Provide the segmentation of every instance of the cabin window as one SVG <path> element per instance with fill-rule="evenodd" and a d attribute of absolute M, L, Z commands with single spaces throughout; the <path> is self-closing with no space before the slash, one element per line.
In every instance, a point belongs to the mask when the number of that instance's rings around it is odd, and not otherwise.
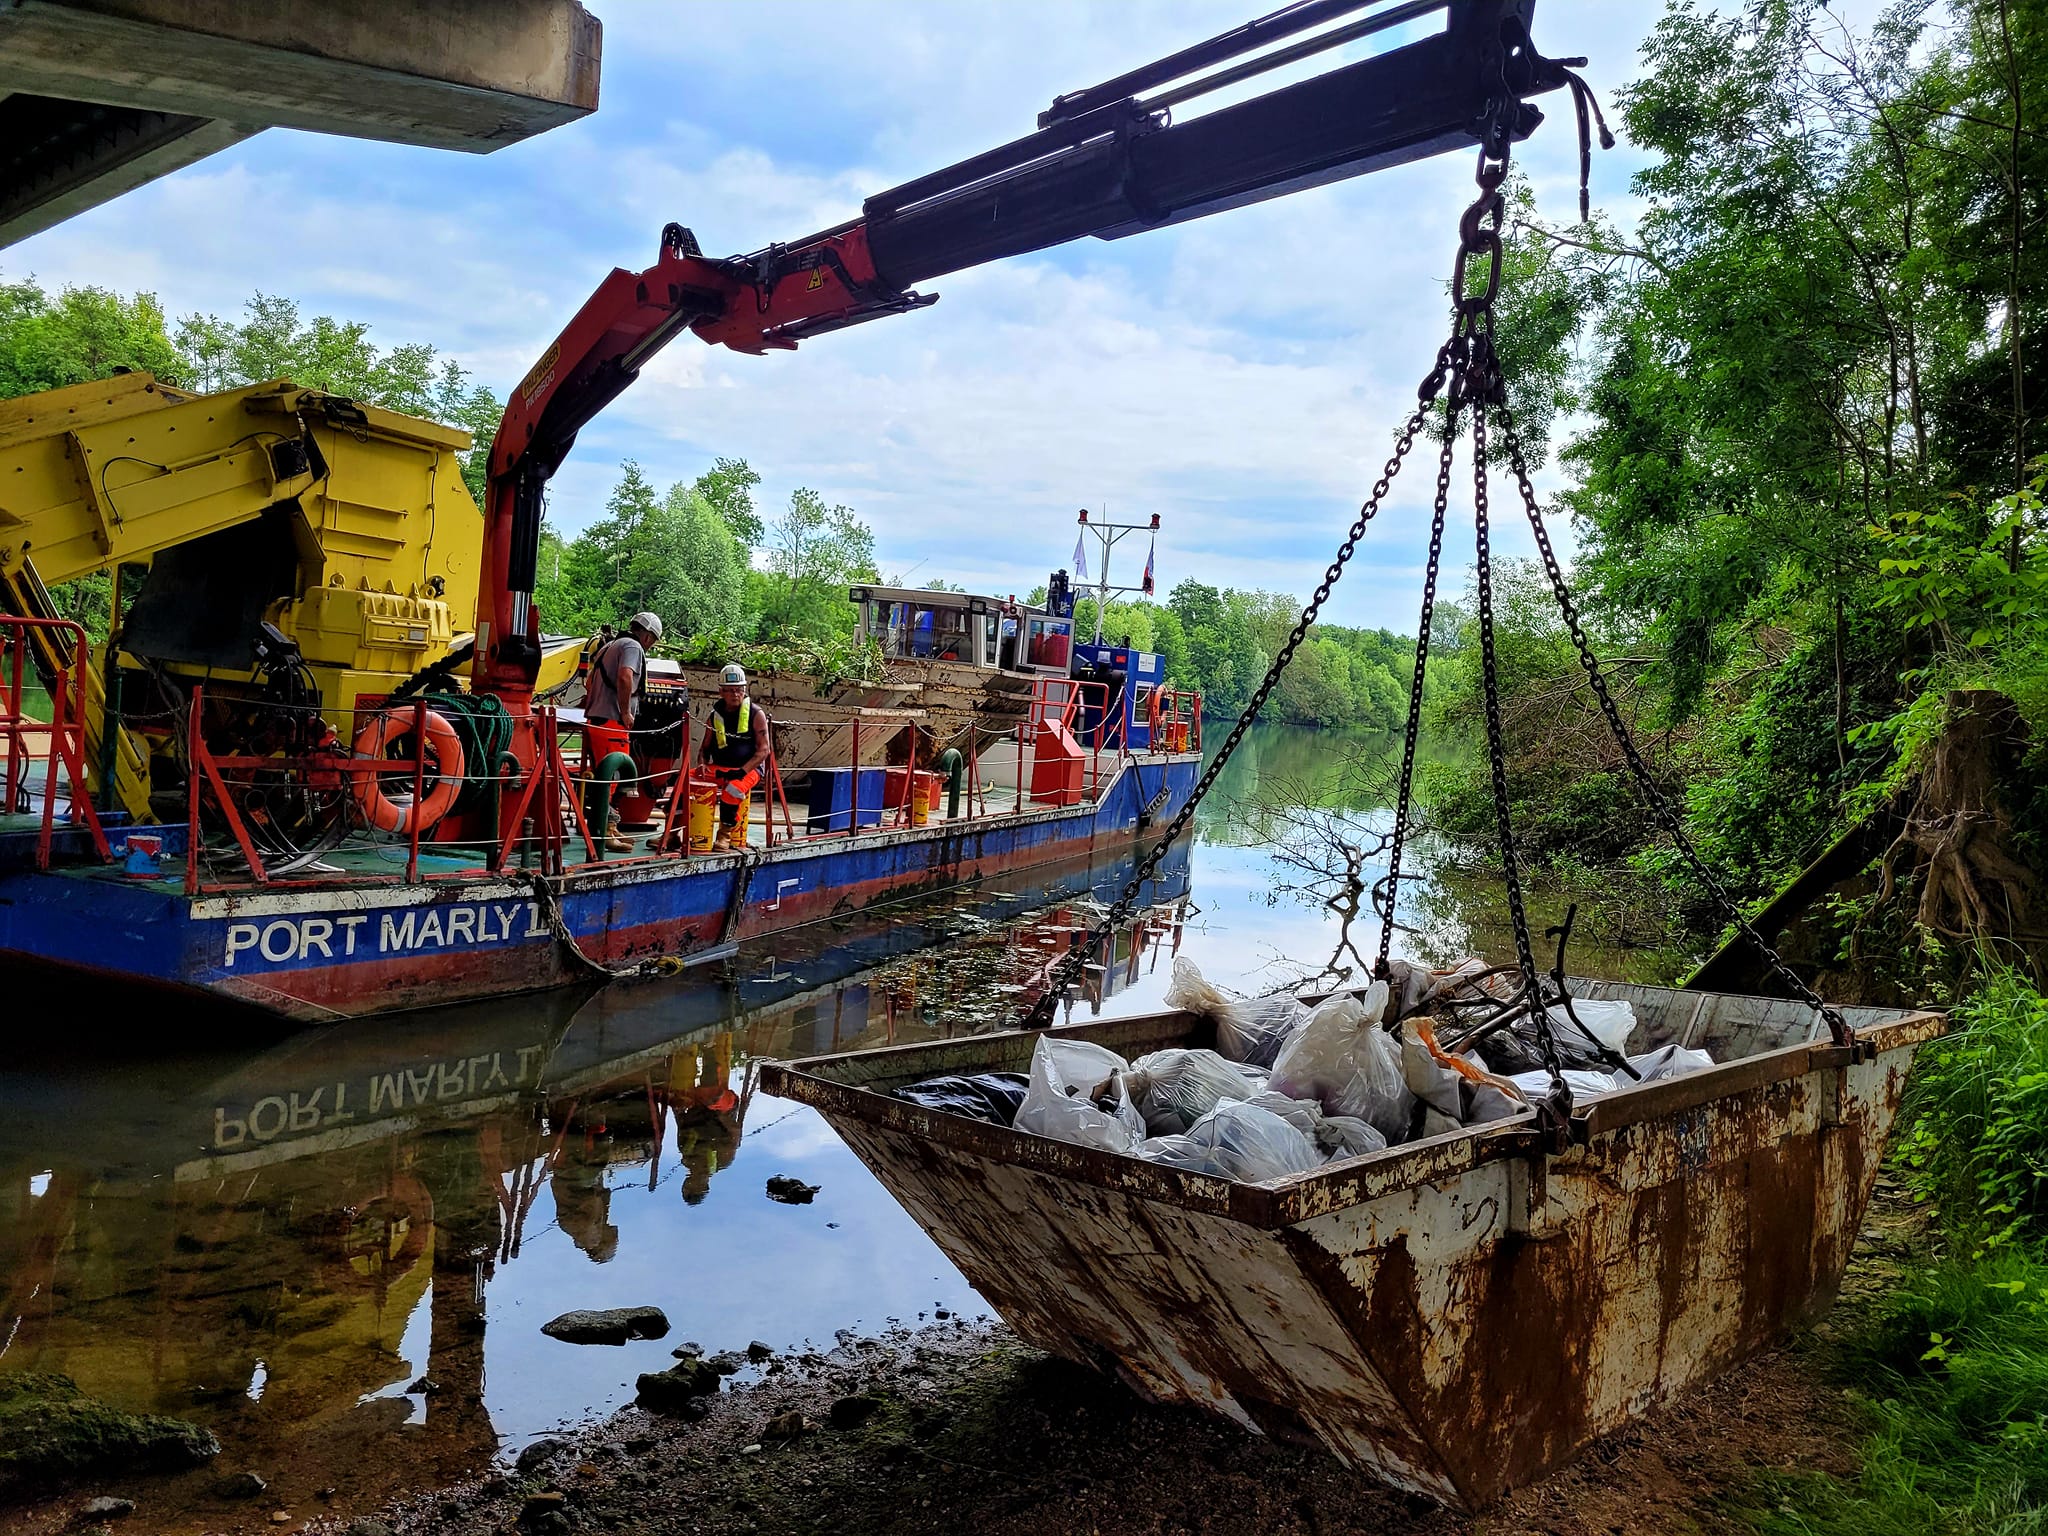
<path fill-rule="evenodd" d="M 923 648 L 919 653 L 936 659 L 953 661 L 974 659 L 975 649 L 970 628 L 971 616 L 966 609 L 957 607 L 941 607 L 921 610 L 919 624 Z"/>
<path fill-rule="evenodd" d="M 1071 652 L 1071 621 L 1043 615 L 1033 615 L 1027 621 L 1027 662 L 1031 667 L 1052 669 L 1062 673 L 1068 672 Z"/>

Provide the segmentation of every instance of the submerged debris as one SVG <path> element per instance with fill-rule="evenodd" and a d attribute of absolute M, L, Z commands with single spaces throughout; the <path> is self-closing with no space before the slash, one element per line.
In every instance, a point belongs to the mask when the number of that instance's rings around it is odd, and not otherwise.
<path fill-rule="evenodd" d="M 766 1192 L 769 1199 L 783 1204 L 810 1204 L 822 1186 L 805 1184 L 801 1180 L 785 1175 L 774 1175 L 766 1180 Z"/>

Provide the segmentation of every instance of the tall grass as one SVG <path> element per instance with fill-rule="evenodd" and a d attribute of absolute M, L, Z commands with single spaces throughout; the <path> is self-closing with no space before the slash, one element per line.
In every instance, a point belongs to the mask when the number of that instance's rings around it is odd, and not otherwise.
<path fill-rule="evenodd" d="M 1872 1431 L 1856 1478 L 1770 1474 L 1735 1499 L 1730 1513 L 1770 1536 L 2048 1536 L 2048 1000 L 2017 974 L 1999 971 L 1951 1014 L 1951 1034 L 1924 1050 L 1907 1097 L 1898 1158 L 1915 1193 L 1937 1202 L 1946 1255 L 1928 1261 L 1849 1336 L 1840 1353 L 1840 1374 L 1866 1410 Z"/>

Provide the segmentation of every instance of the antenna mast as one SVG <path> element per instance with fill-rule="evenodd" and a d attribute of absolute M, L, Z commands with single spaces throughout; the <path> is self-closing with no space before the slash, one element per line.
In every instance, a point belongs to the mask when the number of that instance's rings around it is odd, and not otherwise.
<path fill-rule="evenodd" d="M 1101 643 L 1107 602 L 1111 594 L 1150 593 L 1150 585 L 1113 585 L 1108 581 L 1111 549 L 1129 533 L 1146 531 L 1156 535 L 1161 523 L 1160 514 L 1154 513 L 1148 523 L 1116 523 L 1107 521 L 1106 506 L 1102 518 L 1092 518 L 1087 508 L 1080 509 L 1077 515 L 1078 525 L 1098 538 L 1100 550 L 1094 642 Z M 1148 557 L 1148 577 L 1152 574 Z"/>

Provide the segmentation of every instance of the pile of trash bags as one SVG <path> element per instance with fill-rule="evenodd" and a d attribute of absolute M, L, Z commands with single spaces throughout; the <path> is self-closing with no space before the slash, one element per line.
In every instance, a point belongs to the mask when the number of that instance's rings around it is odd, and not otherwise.
<path fill-rule="evenodd" d="M 1312 1006 L 1292 996 L 1241 997 L 1209 983 L 1189 957 L 1179 956 L 1164 1001 L 1213 1023 L 1218 1049 L 1169 1048 L 1130 1061 L 1093 1042 L 1048 1035 L 1037 1040 L 1029 1072 L 934 1078 L 893 1090 L 907 1102 L 1192 1172 L 1261 1183 L 1513 1116 L 1550 1090 L 1532 1035 L 1504 1029 L 1456 1056 L 1435 1041 L 1430 1010 L 1459 989 L 1478 996 L 1492 974 L 1477 960 L 1442 973 L 1395 961 L 1389 978 Z M 1577 999 L 1549 1009 L 1568 1081 L 1577 1100 L 1714 1066 L 1711 1055 L 1672 1043 L 1631 1057 L 1624 1054 L 1636 1020 L 1627 1002 Z"/>
<path fill-rule="evenodd" d="M 1273 1090 L 1269 1072 L 1206 1049 L 1166 1049 L 1131 1061 L 1090 1042 L 1048 1036 L 1037 1041 L 1024 1098 L 1012 1123 L 1018 1129 L 1083 1146 L 1132 1155 L 1189 1171 L 1254 1182 L 1310 1171 L 1337 1159 L 1385 1149 L 1387 1138 L 1364 1119 L 1328 1112 L 1321 1103 Z"/>

